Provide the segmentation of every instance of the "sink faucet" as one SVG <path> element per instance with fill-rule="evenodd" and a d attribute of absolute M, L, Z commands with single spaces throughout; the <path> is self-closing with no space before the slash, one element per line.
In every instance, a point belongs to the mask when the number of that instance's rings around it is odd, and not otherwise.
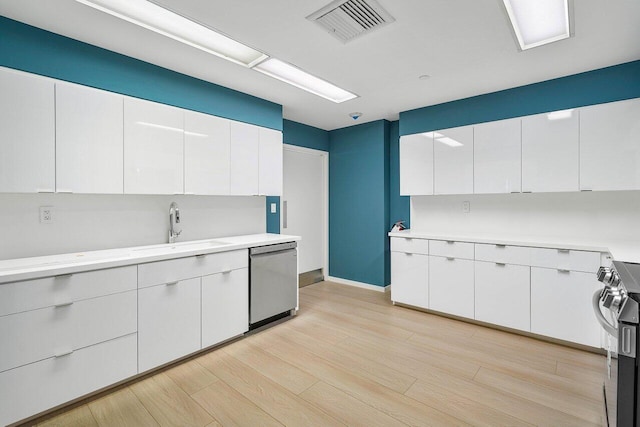
<path fill-rule="evenodd" d="M 176 202 L 172 202 L 170 206 L 169 213 L 170 228 L 169 229 L 169 243 L 175 243 L 176 238 L 181 234 L 181 230 L 175 230 L 175 224 L 180 223 L 180 213 L 179 208 Z"/>

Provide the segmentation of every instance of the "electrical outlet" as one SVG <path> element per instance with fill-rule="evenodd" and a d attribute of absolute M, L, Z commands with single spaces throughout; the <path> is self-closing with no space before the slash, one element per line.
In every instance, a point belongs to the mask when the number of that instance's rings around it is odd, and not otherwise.
<path fill-rule="evenodd" d="M 470 202 L 468 201 L 464 201 L 462 204 L 462 209 L 463 213 L 470 213 Z"/>
<path fill-rule="evenodd" d="M 54 207 L 52 206 L 43 206 L 39 208 L 40 212 L 40 223 L 47 224 L 53 223 L 54 219 Z"/>

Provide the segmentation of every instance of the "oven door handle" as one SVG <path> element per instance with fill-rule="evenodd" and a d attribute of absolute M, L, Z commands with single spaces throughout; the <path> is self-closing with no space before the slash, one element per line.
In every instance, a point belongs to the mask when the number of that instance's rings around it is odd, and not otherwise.
<path fill-rule="evenodd" d="M 597 290 L 593 295 L 592 299 L 592 303 L 595 315 L 598 322 L 609 334 L 617 338 L 617 328 L 613 325 L 606 319 L 602 313 L 600 306 L 600 298 L 601 290 Z"/>

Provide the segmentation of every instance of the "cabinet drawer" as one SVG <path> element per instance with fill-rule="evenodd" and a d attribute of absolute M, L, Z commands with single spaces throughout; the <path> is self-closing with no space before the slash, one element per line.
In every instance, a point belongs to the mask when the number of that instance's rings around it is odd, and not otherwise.
<path fill-rule="evenodd" d="M 507 264 L 526 265 L 530 265 L 531 254 L 530 256 L 531 247 L 511 246 L 495 244 L 475 244 L 475 259 L 481 261 L 495 262 Z"/>
<path fill-rule="evenodd" d="M 73 350 L 78 349 L 136 332 L 137 326 L 137 290 L 126 292 L 64 305 L 51 307 L 0 317 L 0 342 L 9 343 L 0 354 L 0 372 L 48 358 Z"/>
<path fill-rule="evenodd" d="M 594 252 L 558 249 L 536 248 L 531 248 L 531 266 L 550 268 L 564 270 L 580 271 L 592 273 L 596 273 L 601 264 L 601 253 Z"/>
<path fill-rule="evenodd" d="M 85 348 L 64 356 L 52 358 L 0 373 L 0 399 L 2 406 L 0 413 L 0 425 L 7 425 L 115 383 L 137 374 L 137 337 L 135 333 L 120 338 Z"/>
<path fill-rule="evenodd" d="M 435 240 L 429 240 L 429 254 L 439 256 L 474 260 L 474 244 L 472 243 L 451 241 Z"/>
<path fill-rule="evenodd" d="M 118 268 L 99 270 L 16 282 L 0 285 L 0 316 L 47 307 L 51 307 L 62 302 L 77 301 L 136 289 L 137 277 L 136 265 Z"/>
<path fill-rule="evenodd" d="M 412 238 L 406 237 L 391 237 L 391 251 L 396 252 L 414 253 L 423 254 L 429 254 L 429 241 L 425 239 Z"/>
<path fill-rule="evenodd" d="M 142 288 L 156 285 L 169 283 L 191 278 L 248 267 L 248 255 L 247 250 L 237 250 L 235 251 L 223 252 L 199 256 L 194 256 L 174 259 L 143 264 L 138 265 L 138 287 Z"/>

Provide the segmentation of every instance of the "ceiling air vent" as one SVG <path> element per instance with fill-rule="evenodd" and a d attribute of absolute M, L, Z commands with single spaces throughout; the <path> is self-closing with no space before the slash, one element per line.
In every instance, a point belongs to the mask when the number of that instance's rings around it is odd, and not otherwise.
<path fill-rule="evenodd" d="M 356 38 L 395 21 L 395 19 L 385 10 L 380 5 L 376 0 L 337 0 L 328 5 L 307 17 L 307 19 L 318 24 L 335 37 L 344 43 L 346 43 Z"/>

